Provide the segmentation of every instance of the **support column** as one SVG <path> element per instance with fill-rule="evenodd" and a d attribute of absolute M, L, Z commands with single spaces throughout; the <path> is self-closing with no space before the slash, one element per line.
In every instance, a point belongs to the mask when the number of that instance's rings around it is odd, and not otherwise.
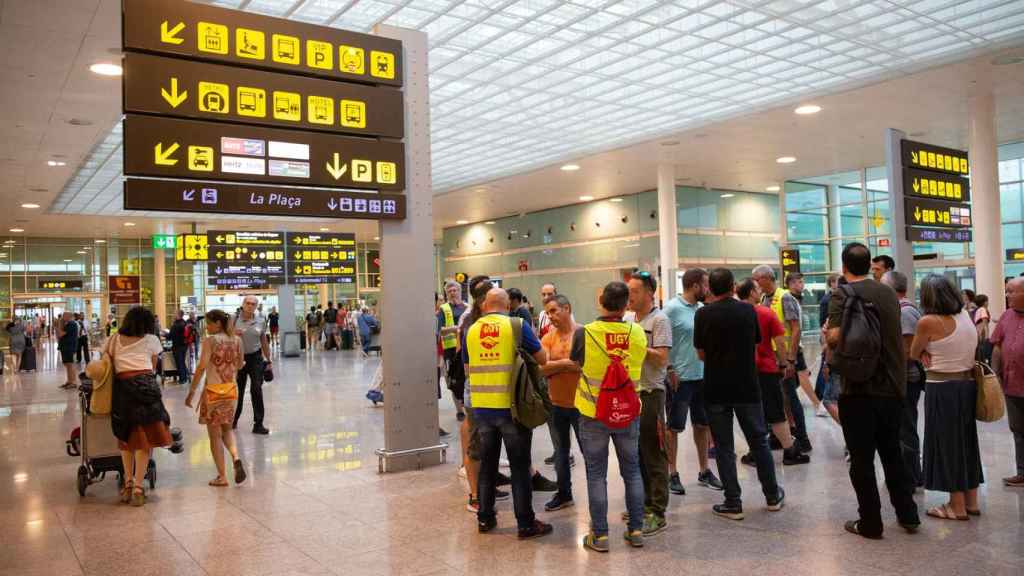
<path fill-rule="evenodd" d="M 408 207 L 406 220 L 380 222 L 380 248 L 382 260 L 382 329 L 385 447 L 383 453 L 388 471 L 400 471 L 439 464 L 439 440 L 437 360 L 436 356 L 433 309 L 430 304 L 429 287 L 433 278 L 432 261 L 433 238 L 427 36 L 422 32 L 381 25 L 375 31 L 382 36 L 398 39 L 403 43 L 406 196 Z"/>
<path fill-rule="evenodd" d="M 328 285 L 324 284 L 318 285 L 319 293 L 319 304 L 323 309 L 327 309 L 327 304 L 329 300 L 328 291 Z"/>
<path fill-rule="evenodd" d="M 916 289 L 912 243 L 907 240 L 904 199 L 901 142 L 907 135 L 902 131 L 890 128 L 886 130 L 885 138 L 887 163 L 887 176 L 889 191 L 890 219 L 890 235 L 891 253 L 896 265 L 896 269 L 907 275 L 909 281 L 907 295 L 907 299 L 914 300 Z"/>
<path fill-rule="evenodd" d="M 842 230 L 841 210 L 838 206 L 839 202 L 839 193 L 838 186 L 832 185 L 826 185 L 826 202 L 830 206 L 827 210 L 828 226 L 827 236 L 835 238 L 828 241 L 829 249 L 828 266 L 829 270 L 835 270 L 841 272 L 842 268 L 841 257 L 844 242 L 838 237 L 848 233 Z M 866 217 L 862 219 L 863 229 L 863 235 L 867 235 L 867 224 Z"/>
<path fill-rule="evenodd" d="M 677 212 L 674 165 L 663 163 L 658 166 L 657 180 L 658 187 L 659 252 L 661 268 L 660 285 L 662 289 L 662 298 L 664 303 L 676 295 L 676 276 L 679 261 Z"/>
<path fill-rule="evenodd" d="M 995 123 L 995 105 L 991 82 L 991 70 L 987 62 L 977 66 L 976 82 L 969 98 L 969 163 L 971 184 L 976 292 L 989 296 L 989 307 L 993 317 L 1001 314 L 1005 308 L 1005 296 L 1003 280 L 1003 253 L 1000 196 L 997 168 L 998 156 Z"/>
<path fill-rule="evenodd" d="M 300 355 L 298 335 L 295 336 L 294 352 L 290 349 L 286 349 L 283 345 L 285 332 L 297 332 L 296 322 L 295 291 L 295 285 L 278 285 L 277 292 L 280 334 L 279 337 L 282 344 L 281 351 L 283 355 Z"/>
<path fill-rule="evenodd" d="M 159 317 L 160 326 L 170 328 L 170 319 L 166 313 L 166 301 L 167 297 L 166 292 L 165 251 L 162 249 L 153 249 L 154 272 L 153 307 L 153 313 Z"/>

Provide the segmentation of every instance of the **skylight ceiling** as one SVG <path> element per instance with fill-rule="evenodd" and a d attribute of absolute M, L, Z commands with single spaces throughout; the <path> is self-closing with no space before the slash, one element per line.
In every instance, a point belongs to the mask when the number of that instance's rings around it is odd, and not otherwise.
<path fill-rule="evenodd" d="M 358 31 L 367 31 L 379 23 L 422 30 L 429 34 L 433 180 L 435 193 L 457 188 L 720 119 L 901 73 L 1024 37 L 1024 3 L 1020 0 L 670 0 L 215 0 L 212 4 Z"/>

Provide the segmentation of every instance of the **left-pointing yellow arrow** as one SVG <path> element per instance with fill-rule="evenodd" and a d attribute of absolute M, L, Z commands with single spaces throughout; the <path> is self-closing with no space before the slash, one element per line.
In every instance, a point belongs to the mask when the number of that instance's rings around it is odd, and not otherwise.
<path fill-rule="evenodd" d="M 178 45 L 184 42 L 184 38 L 177 37 L 177 34 L 185 28 L 185 24 L 181 21 L 172 28 L 168 28 L 168 21 L 163 21 L 161 24 L 161 42 Z"/>
<path fill-rule="evenodd" d="M 170 157 L 179 147 L 179 143 L 174 143 L 165 150 L 163 148 L 162 143 L 157 143 L 154 148 L 155 157 L 154 162 L 158 165 L 173 166 L 177 164 L 178 160 Z"/>
<path fill-rule="evenodd" d="M 187 90 L 179 93 L 178 88 L 178 80 L 175 76 L 170 79 L 171 88 L 169 92 L 166 88 L 161 88 L 161 95 L 174 109 L 188 98 L 188 94 Z"/>

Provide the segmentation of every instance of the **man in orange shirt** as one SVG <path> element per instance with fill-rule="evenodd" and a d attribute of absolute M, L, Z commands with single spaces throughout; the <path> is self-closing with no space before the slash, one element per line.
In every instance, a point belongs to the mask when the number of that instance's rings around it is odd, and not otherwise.
<path fill-rule="evenodd" d="M 569 300 L 564 295 L 554 295 L 545 301 L 544 310 L 554 329 L 548 330 L 541 340 L 541 345 L 548 353 L 548 363 L 540 368 L 547 378 L 552 409 L 552 438 L 555 450 L 554 463 L 557 479 L 558 491 L 545 506 L 546 512 L 573 506 L 570 459 L 570 427 L 575 433 L 579 445 L 578 411 L 575 407 L 575 396 L 580 373 L 579 366 L 570 359 L 571 343 L 576 329 Z"/>

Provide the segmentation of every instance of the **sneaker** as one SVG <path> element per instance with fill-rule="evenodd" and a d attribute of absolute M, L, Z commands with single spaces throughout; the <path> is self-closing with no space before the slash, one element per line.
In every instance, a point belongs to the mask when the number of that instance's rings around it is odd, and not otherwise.
<path fill-rule="evenodd" d="M 485 521 L 478 520 L 478 533 L 487 533 L 491 531 L 496 528 L 497 524 L 496 517 Z"/>
<path fill-rule="evenodd" d="M 609 550 L 608 536 L 606 535 L 598 536 L 592 533 L 585 536 L 584 535 L 583 542 L 584 547 L 600 553 L 607 553 Z"/>
<path fill-rule="evenodd" d="M 818 404 L 815 414 L 817 417 L 826 418 L 830 416 L 828 411 L 825 407 L 824 402 Z"/>
<path fill-rule="evenodd" d="M 262 435 L 269 435 L 270 430 L 261 425 L 253 427 L 252 431 L 253 434 Z"/>
<path fill-rule="evenodd" d="M 750 466 L 756 466 L 756 460 L 753 455 L 753 454 L 748 452 L 748 453 L 744 455 L 740 458 L 740 462 L 745 465 Z"/>
<path fill-rule="evenodd" d="M 551 534 L 553 530 L 553 526 L 535 519 L 532 526 L 525 528 L 520 528 L 517 535 L 519 540 L 523 540 L 536 538 Z"/>
<path fill-rule="evenodd" d="M 644 531 L 640 530 L 626 530 L 623 535 L 625 541 L 628 542 L 631 547 L 638 548 L 642 548 L 644 545 Z"/>
<path fill-rule="evenodd" d="M 713 506 L 712 510 L 714 514 L 719 516 L 733 520 L 740 521 L 744 519 L 744 516 L 741 505 L 718 504 Z"/>
<path fill-rule="evenodd" d="M 810 457 L 802 453 L 798 450 L 796 450 L 795 446 L 784 452 L 783 459 L 783 465 L 798 465 L 810 463 Z"/>
<path fill-rule="evenodd" d="M 495 502 L 505 501 L 510 498 L 510 493 L 506 491 L 495 489 Z"/>
<path fill-rule="evenodd" d="M 710 489 L 720 491 L 724 490 L 724 486 L 721 482 L 709 468 L 699 474 L 697 479 L 699 484 Z"/>
<path fill-rule="evenodd" d="M 785 497 L 785 493 L 782 487 L 779 487 L 777 496 L 773 499 L 768 500 L 767 505 L 767 510 L 775 512 L 775 511 L 779 511 L 783 508 L 784 504 Z"/>
<path fill-rule="evenodd" d="M 647 514 L 644 519 L 641 532 L 644 537 L 656 535 L 667 529 L 667 523 L 666 519 L 655 514 Z"/>
<path fill-rule="evenodd" d="M 559 489 L 557 483 L 546 478 L 537 471 L 532 478 L 532 490 L 539 492 L 555 492 Z"/>
<path fill-rule="evenodd" d="M 560 495 L 556 493 L 544 506 L 545 511 L 550 512 L 574 506 L 574 502 L 572 498 L 565 499 Z"/>
<path fill-rule="evenodd" d="M 1003 484 L 1008 487 L 1013 487 L 1017 488 L 1024 487 L 1024 475 L 1019 474 L 1012 477 L 1008 477 L 1003 479 Z"/>
<path fill-rule="evenodd" d="M 469 496 L 468 502 L 466 508 L 468 512 L 473 513 L 479 513 L 479 499 Z"/>
<path fill-rule="evenodd" d="M 670 476 L 669 489 L 671 493 L 679 495 L 685 495 L 686 493 L 684 486 L 682 484 L 678 473 L 675 473 Z"/>
<path fill-rule="evenodd" d="M 511 480 L 510 477 L 500 472 L 499 471 L 496 480 L 496 487 L 506 486 L 511 484 Z"/>
<path fill-rule="evenodd" d="M 813 449 L 809 439 L 797 439 L 793 445 L 802 453 L 807 453 L 812 451 Z"/>

